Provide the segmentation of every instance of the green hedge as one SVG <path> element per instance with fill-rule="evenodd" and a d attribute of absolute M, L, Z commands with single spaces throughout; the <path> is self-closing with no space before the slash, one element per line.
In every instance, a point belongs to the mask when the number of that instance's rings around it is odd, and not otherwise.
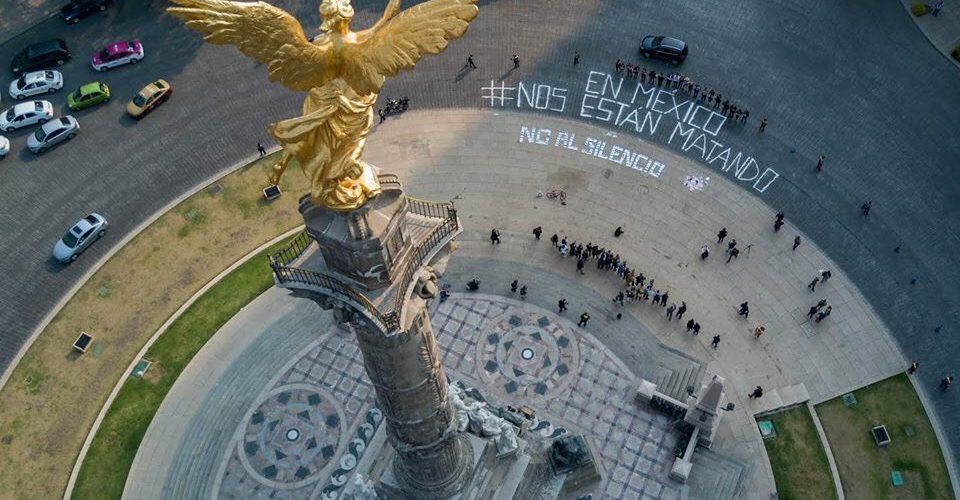
<path fill-rule="evenodd" d="M 928 14 L 931 10 L 927 4 L 923 3 L 914 3 L 911 7 L 911 11 L 915 17 L 919 17 Z"/>

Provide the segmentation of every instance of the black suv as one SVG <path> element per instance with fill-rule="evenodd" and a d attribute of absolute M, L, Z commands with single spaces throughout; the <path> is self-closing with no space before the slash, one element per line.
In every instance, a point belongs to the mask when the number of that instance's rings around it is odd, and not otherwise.
<path fill-rule="evenodd" d="M 81 19 L 96 12 L 101 12 L 106 10 L 111 4 L 111 0 L 73 0 L 62 8 L 60 11 L 64 21 L 71 24 L 76 23 Z"/>
<path fill-rule="evenodd" d="M 640 46 L 640 54 L 647 58 L 652 57 L 668 61 L 675 65 L 685 60 L 688 54 L 688 46 L 682 41 L 674 38 L 661 36 L 647 36 L 642 39 Z"/>
<path fill-rule="evenodd" d="M 71 54 L 64 40 L 58 39 L 51 39 L 45 41 L 36 43 L 28 46 L 18 53 L 11 62 L 11 69 L 14 73 L 19 74 L 32 70 L 48 68 L 55 65 L 62 65 L 71 58 Z"/>

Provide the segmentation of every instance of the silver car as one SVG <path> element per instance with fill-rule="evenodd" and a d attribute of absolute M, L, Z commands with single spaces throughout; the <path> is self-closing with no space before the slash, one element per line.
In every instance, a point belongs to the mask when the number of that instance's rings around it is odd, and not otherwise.
<path fill-rule="evenodd" d="M 39 123 L 42 124 L 53 118 L 54 113 L 52 105 L 50 102 L 43 100 L 38 100 L 18 104 L 4 111 L 0 116 L 0 130 L 8 132 L 24 127 Z"/>
<path fill-rule="evenodd" d="M 72 226 L 55 245 L 53 249 L 53 257 L 61 263 L 72 262 L 95 241 L 104 236 L 108 223 L 104 217 L 96 213 L 91 213 Z"/>
<path fill-rule="evenodd" d="M 43 152 L 55 145 L 75 137 L 80 127 L 76 119 L 69 115 L 55 119 L 44 124 L 34 133 L 28 136 L 27 141 L 27 146 L 33 153 L 38 154 Z"/>
<path fill-rule="evenodd" d="M 8 139 L 4 136 L 0 136 L 0 158 L 4 158 L 8 152 L 9 154 L 10 147 L 10 143 Z"/>
<path fill-rule="evenodd" d="M 10 83 L 9 88 L 9 92 L 12 97 L 16 99 L 23 99 L 29 96 L 56 91 L 63 87 L 63 76 L 59 71 L 53 70 L 45 70 L 28 73 Z"/>

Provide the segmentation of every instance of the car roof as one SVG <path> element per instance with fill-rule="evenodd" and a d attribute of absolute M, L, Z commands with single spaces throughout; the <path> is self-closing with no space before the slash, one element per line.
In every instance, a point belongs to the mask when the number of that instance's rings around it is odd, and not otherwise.
<path fill-rule="evenodd" d="M 686 43 L 678 39 L 670 37 L 664 37 L 661 41 L 661 45 L 676 49 L 677 50 L 682 50 Z"/>
<path fill-rule="evenodd" d="M 126 53 L 130 52 L 130 42 L 126 41 L 119 41 L 111 44 L 105 47 L 105 50 L 111 55 L 119 53 Z"/>
<path fill-rule="evenodd" d="M 22 115 L 28 112 L 32 112 L 36 111 L 36 103 L 41 101 L 27 101 L 29 102 L 19 103 L 13 107 L 15 115 Z"/>
<path fill-rule="evenodd" d="M 52 70 L 42 70 L 29 73 L 27 73 L 24 77 L 25 82 L 29 84 L 30 83 L 45 81 L 47 80 L 47 72 L 52 72 Z"/>
<path fill-rule="evenodd" d="M 74 122 L 72 116 L 68 115 L 50 121 L 42 125 L 42 129 L 45 133 L 49 133 L 54 130 L 58 129 L 62 126 L 72 126 Z"/>
<path fill-rule="evenodd" d="M 150 83 L 143 87 L 139 93 L 143 98 L 148 98 L 159 92 L 164 89 L 169 87 L 169 84 L 164 79 L 159 79 Z M 157 84 L 162 84 L 162 88 L 160 85 Z"/>
<path fill-rule="evenodd" d="M 79 89 L 81 94 L 86 94 L 98 92 L 100 91 L 101 82 L 91 82 L 81 86 Z"/>

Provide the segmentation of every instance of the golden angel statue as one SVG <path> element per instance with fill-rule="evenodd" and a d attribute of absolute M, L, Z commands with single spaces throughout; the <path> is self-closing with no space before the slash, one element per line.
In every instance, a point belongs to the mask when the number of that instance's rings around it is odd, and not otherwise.
<path fill-rule="evenodd" d="M 373 125 L 373 106 L 386 78 L 413 67 L 424 54 L 436 54 L 445 49 L 449 41 L 461 37 L 478 11 L 475 0 L 429 0 L 401 12 L 399 0 L 390 0 L 381 18 L 369 29 L 357 32 L 348 29 L 354 13 L 350 0 L 322 0 L 320 7 L 321 25 L 320 34 L 311 40 L 306 37 L 300 23 L 288 12 L 263 2 L 239 2 L 224 0 L 171 0 L 178 5 L 167 10 L 211 43 L 235 45 L 244 54 L 267 66 L 270 81 L 278 81 L 290 90 L 307 92 L 301 116 L 270 124 L 269 131 L 283 148 L 282 157 L 273 168 L 270 182 L 276 184 L 291 158 L 296 158 L 311 183 L 311 193 L 314 204 L 340 211 L 354 210 L 381 192 L 373 168 L 360 159 L 367 136 Z"/>

